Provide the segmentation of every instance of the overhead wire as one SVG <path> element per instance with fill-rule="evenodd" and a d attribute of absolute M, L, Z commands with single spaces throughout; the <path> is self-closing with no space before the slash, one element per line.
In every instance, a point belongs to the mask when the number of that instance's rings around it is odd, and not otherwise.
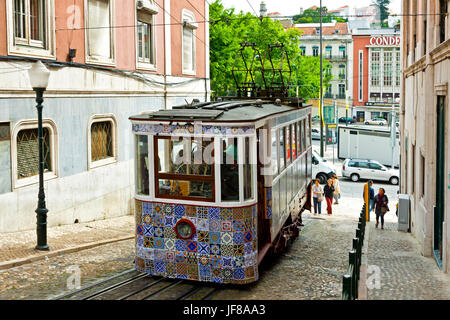
<path fill-rule="evenodd" d="M 204 20 L 200 20 L 194 21 L 199 24 L 204 23 L 214 24 L 220 22 L 227 22 L 237 20 L 259 20 L 262 18 L 253 15 L 249 16 L 235 17 L 236 18 L 231 17 L 223 18 L 215 20 L 209 20 L 202 15 Z M 55 29 L 55 31 L 64 31 L 106 29 L 131 28 L 136 28 L 140 26 L 134 24 L 132 25 L 111 26 L 97 27 L 89 27 L 67 28 L 63 28 Z M 391 14 L 390 17 L 401 17 L 434 16 L 449 15 L 449 13 L 418 13 L 416 14 Z M 183 25 L 186 23 L 181 22 L 168 12 L 156 2 L 155 2 L 158 6 L 171 16 L 171 17 L 178 22 L 172 23 L 160 23 L 152 24 L 152 26 L 159 27 L 157 26 L 179 25 Z M 362 18 L 374 17 L 378 15 L 369 14 L 364 15 L 351 15 L 333 16 L 333 18 L 351 18 L 349 17 Z M 273 18 L 279 19 L 288 18 L 292 19 L 297 15 L 280 15 Z M 319 15 L 311 15 L 307 18 L 319 18 Z M 271 18 L 273 17 L 267 16 L 263 18 Z M 303 24 L 315 24 L 307 22 Z M 194 6 L 194 7 L 198 13 L 199 11 Z"/>
<path fill-rule="evenodd" d="M 249 5 L 255 14 L 257 17 L 258 15 L 258 14 L 253 7 L 249 1 L 250 0 L 246 0 Z"/>

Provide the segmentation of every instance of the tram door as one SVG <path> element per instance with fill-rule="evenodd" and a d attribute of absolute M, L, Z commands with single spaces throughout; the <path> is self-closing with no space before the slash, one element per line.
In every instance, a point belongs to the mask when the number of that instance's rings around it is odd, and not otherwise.
<path fill-rule="evenodd" d="M 259 159 L 261 155 L 266 155 L 267 158 L 268 150 L 268 146 L 271 142 L 270 139 L 270 135 L 264 136 L 264 132 L 270 132 L 266 126 L 261 130 L 257 129 L 257 159 L 258 157 L 257 166 L 257 181 L 258 203 L 258 248 L 259 253 L 265 254 L 265 252 L 260 252 L 266 248 L 271 243 L 270 230 L 270 224 L 268 219 L 266 219 L 266 194 L 264 185 L 264 181 L 263 168 L 264 168 L 263 159 Z"/>

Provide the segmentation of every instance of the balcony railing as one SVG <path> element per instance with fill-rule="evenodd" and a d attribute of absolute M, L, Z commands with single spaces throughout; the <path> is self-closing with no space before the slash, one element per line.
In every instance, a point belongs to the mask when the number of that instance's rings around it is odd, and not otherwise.
<path fill-rule="evenodd" d="M 347 55 L 332 55 L 326 54 L 325 53 L 324 58 L 331 61 L 346 61 L 347 59 Z"/>

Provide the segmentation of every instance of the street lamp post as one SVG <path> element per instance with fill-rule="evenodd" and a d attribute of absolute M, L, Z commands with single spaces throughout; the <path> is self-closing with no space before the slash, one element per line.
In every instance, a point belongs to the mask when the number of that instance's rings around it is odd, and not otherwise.
<path fill-rule="evenodd" d="M 48 210 L 45 203 L 44 180 L 44 161 L 43 138 L 42 113 L 43 107 L 43 94 L 47 88 L 50 75 L 49 71 L 40 60 L 33 64 L 32 68 L 28 70 L 29 77 L 31 85 L 36 94 L 36 98 L 38 115 L 38 131 L 39 153 L 39 182 L 38 205 L 37 209 L 35 211 L 37 215 L 37 243 L 36 250 L 49 250 L 49 247 L 47 243 L 47 216 Z"/>

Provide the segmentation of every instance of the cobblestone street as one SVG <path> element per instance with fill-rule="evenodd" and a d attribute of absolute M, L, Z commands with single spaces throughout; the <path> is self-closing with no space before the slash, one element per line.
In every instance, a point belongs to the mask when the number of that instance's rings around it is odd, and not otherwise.
<path fill-rule="evenodd" d="M 368 266 L 380 267 L 380 288 L 368 289 L 368 299 L 373 300 L 418 300 L 429 299 L 433 300 L 450 299 L 450 277 L 440 271 L 433 257 L 423 257 L 420 253 L 420 249 L 417 241 L 409 234 L 397 231 L 397 225 L 391 222 L 386 223 L 385 230 L 375 229 L 373 220 L 368 226 L 370 229 L 368 255 Z"/>
<path fill-rule="evenodd" d="M 299 237 L 292 245 L 289 250 L 276 259 L 265 263 L 258 282 L 243 286 L 224 286 L 212 299 L 231 300 L 275 299 L 280 300 L 340 300 L 342 292 L 342 276 L 348 269 L 348 255 L 357 224 L 357 219 L 361 204 L 361 199 L 343 197 L 331 216 L 326 215 L 314 216 L 308 212 L 304 213 L 304 226 Z M 78 267 L 80 271 L 82 288 L 86 286 L 120 273 L 133 267 L 134 251 L 134 239 L 116 242 L 72 253 L 62 254 L 19 266 L 0 270 L 0 299 L 49 299 L 74 290 L 67 287 L 68 279 Z M 449 278 L 439 271 L 434 260 L 420 255 L 417 241 L 409 234 L 396 231 L 396 215 L 390 212 L 386 217 L 386 230 L 375 229 L 373 216 L 367 226 L 368 252 L 368 265 L 378 267 L 380 271 L 380 288 L 368 289 L 368 299 L 450 299 L 450 285 Z M 48 231 L 52 236 L 49 242 L 56 244 L 56 238 L 61 243 L 73 241 L 70 245 L 84 244 L 89 240 L 97 239 L 103 231 L 115 227 L 123 236 L 127 233 L 132 236 L 134 221 L 128 216 L 115 221 L 99 221 L 91 224 L 90 229 L 85 225 L 59 227 Z M 2 247 L 10 250 L 0 250 L 0 255 L 9 252 L 15 242 L 16 247 L 23 234 L 11 234 L 2 238 Z M 24 247 L 30 250 L 32 242 L 28 241 Z M 83 231 L 77 234 L 77 228 Z"/>

